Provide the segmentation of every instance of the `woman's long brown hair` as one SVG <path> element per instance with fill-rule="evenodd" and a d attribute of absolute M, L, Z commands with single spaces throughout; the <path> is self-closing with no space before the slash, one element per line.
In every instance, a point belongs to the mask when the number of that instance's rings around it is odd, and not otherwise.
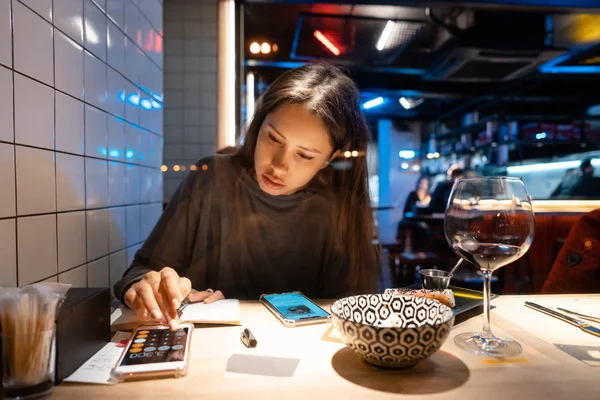
<path fill-rule="evenodd" d="M 368 175 L 366 157 L 367 146 L 370 139 L 370 132 L 360 107 L 360 99 L 358 89 L 352 80 L 336 67 L 323 63 L 306 65 L 286 72 L 273 82 L 257 102 L 255 114 L 247 129 L 243 144 L 238 153 L 252 168 L 254 164 L 254 155 L 259 131 L 267 115 L 283 104 L 301 104 L 323 121 L 328 130 L 334 151 L 358 151 L 361 156 L 348 159 L 353 166 L 339 173 L 335 171 L 333 179 L 327 180 L 339 190 L 340 202 L 338 208 L 337 225 L 335 243 L 348 257 L 350 265 L 348 276 L 348 293 L 375 292 L 379 270 L 376 248 L 372 245 L 374 225 L 368 190 Z M 324 179 L 327 172 L 323 171 L 314 179 Z"/>

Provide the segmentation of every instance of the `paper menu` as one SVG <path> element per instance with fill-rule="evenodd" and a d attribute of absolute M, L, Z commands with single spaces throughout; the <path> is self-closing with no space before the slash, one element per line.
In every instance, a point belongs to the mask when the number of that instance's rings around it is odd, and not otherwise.
<path fill-rule="evenodd" d="M 191 303 L 182 311 L 181 321 L 190 322 L 197 324 L 212 324 L 235 325 L 241 325 L 241 319 L 239 307 L 239 301 L 236 299 L 223 299 L 210 304 L 200 303 Z M 135 328 L 141 322 L 137 317 L 133 311 L 121 305 L 121 306 L 114 311 L 111 316 L 111 328 L 113 331 L 118 330 L 126 330 Z M 152 321 L 144 321 L 144 323 L 152 323 Z"/>
<path fill-rule="evenodd" d="M 108 343 L 93 356 L 82 365 L 81 367 L 68 377 L 64 379 L 64 382 L 81 383 L 110 384 L 116 383 L 111 380 L 111 371 L 115 366 L 124 349 L 124 345 L 121 341 L 126 341 L 130 339 L 131 334 L 126 332 L 117 332 L 109 343 Z"/>

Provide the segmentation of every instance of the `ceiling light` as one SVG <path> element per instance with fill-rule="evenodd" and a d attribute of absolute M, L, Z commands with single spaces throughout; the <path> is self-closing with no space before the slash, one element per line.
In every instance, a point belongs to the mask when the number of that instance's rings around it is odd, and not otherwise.
<path fill-rule="evenodd" d="M 413 98 L 402 97 L 398 100 L 404 109 L 408 110 L 416 107 L 424 102 L 424 99 L 422 98 L 415 99 Z"/>
<path fill-rule="evenodd" d="M 249 49 L 252 54 L 258 54 L 261 50 L 261 45 L 258 43 L 256 42 L 252 42 L 249 48 Z"/>
<path fill-rule="evenodd" d="M 383 104 L 384 100 L 383 97 L 378 97 L 364 103 L 363 106 L 364 109 L 369 109 L 380 105 Z"/>
<path fill-rule="evenodd" d="M 381 51 L 385 48 L 389 41 L 392 31 L 394 27 L 394 22 L 390 20 L 386 24 L 376 45 L 377 50 Z"/>
<path fill-rule="evenodd" d="M 351 152 L 352 157 L 357 157 L 359 153 L 357 153 L 359 152 L 355 150 Z"/>
<path fill-rule="evenodd" d="M 344 155 L 346 158 L 350 158 L 351 157 L 351 153 L 350 151 L 346 151 L 345 150 Z"/>
<path fill-rule="evenodd" d="M 413 150 L 400 150 L 399 153 L 399 157 L 405 159 L 411 159 L 415 158 L 416 154 L 417 153 Z"/>
<path fill-rule="evenodd" d="M 264 42 L 260 47 L 260 49 L 261 53 L 265 54 L 269 54 L 271 51 L 271 45 L 268 43 Z"/>
<path fill-rule="evenodd" d="M 314 30 L 314 37 L 318 40 L 330 51 L 335 55 L 338 56 L 340 55 L 340 50 L 326 37 L 318 30 Z"/>
<path fill-rule="evenodd" d="M 411 107 L 411 106 L 407 98 L 403 97 L 402 96 L 399 100 L 400 104 L 406 109 L 410 109 Z"/>

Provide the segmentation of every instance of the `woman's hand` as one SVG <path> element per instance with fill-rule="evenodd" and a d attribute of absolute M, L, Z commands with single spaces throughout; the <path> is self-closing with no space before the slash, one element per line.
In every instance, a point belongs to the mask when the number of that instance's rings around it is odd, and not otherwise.
<path fill-rule="evenodd" d="M 178 329 L 178 319 L 177 310 L 183 300 L 191 291 L 191 283 L 189 279 L 180 277 L 175 270 L 169 267 L 165 267 L 160 272 L 152 271 L 147 273 L 142 280 L 133 284 L 126 292 L 124 296 L 124 301 L 128 307 L 132 309 L 138 317 L 144 320 L 151 319 L 164 320 L 172 331 Z M 210 298 L 210 295 L 204 298 Z"/>
<path fill-rule="evenodd" d="M 187 297 L 191 304 L 192 303 L 203 302 L 208 304 L 214 302 L 218 300 L 224 299 L 223 293 L 219 290 L 214 291 L 210 288 L 203 291 L 198 291 L 192 288 Z"/>

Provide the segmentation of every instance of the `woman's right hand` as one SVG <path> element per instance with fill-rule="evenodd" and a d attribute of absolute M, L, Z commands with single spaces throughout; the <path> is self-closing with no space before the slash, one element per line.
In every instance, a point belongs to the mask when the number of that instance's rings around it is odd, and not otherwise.
<path fill-rule="evenodd" d="M 175 270 L 169 267 L 164 267 L 160 272 L 152 271 L 147 273 L 142 280 L 133 284 L 126 292 L 124 296 L 124 301 L 128 307 L 134 311 L 138 317 L 144 320 L 153 319 L 164 320 L 172 331 L 178 329 L 178 319 L 177 310 L 183 300 L 189 293 L 191 289 L 191 283 L 189 279 L 180 277 Z"/>

